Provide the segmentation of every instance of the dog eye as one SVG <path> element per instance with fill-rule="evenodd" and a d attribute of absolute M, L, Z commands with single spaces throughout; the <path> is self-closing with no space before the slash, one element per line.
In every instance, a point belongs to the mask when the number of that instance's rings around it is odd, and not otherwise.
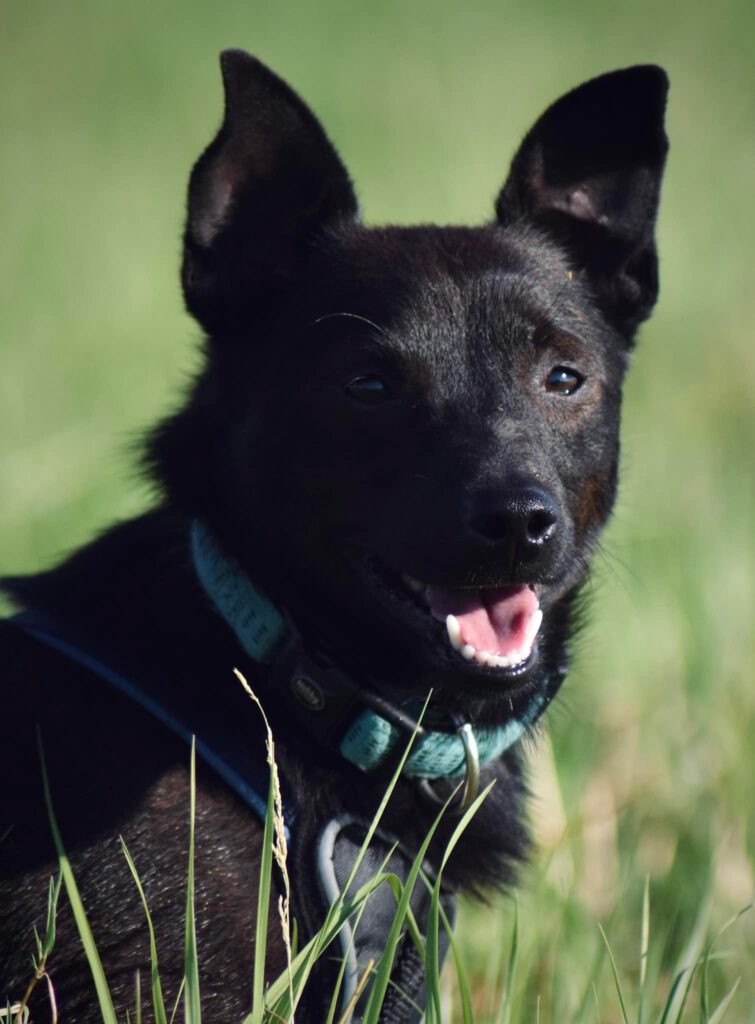
<path fill-rule="evenodd" d="M 364 404 L 377 404 L 389 398 L 390 393 L 385 383 L 377 376 L 366 375 L 357 377 L 344 386 L 349 396 Z"/>
<path fill-rule="evenodd" d="M 583 375 L 571 368 L 563 366 L 558 366 L 553 368 L 547 376 L 545 382 L 545 387 L 547 391 L 558 394 L 568 396 L 577 391 L 582 385 L 585 379 Z"/>

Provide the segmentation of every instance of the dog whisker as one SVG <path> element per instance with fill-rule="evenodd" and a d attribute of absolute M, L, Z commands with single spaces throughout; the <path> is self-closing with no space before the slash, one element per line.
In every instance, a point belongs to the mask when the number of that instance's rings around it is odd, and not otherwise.
<path fill-rule="evenodd" d="M 344 312 L 334 312 L 319 317 L 313 321 L 310 326 L 315 326 L 327 320 L 339 317 L 354 319 L 362 322 L 373 328 L 381 335 L 386 336 L 386 332 L 378 325 L 368 318 L 359 314 Z"/>

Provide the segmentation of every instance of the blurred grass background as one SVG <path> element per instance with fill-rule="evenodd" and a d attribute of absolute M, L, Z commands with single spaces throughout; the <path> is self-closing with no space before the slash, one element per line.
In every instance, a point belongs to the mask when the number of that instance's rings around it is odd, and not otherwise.
<path fill-rule="evenodd" d="M 672 76 L 669 128 L 672 144 L 660 224 L 662 288 L 658 312 L 642 333 L 627 391 L 623 488 L 619 507 L 596 564 L 592 620 L 564 696 L 550 718 L 551 739 L 533 753 L 534 816 L 541 848 L 520 895 L 520 967 L 514 993 L 514 1020 L 550 1020 L 569 1020 L 601 947 L 597 921 L 604 923 L 627 985 L 637 980 L 643 878 L 650 875 L 652 971 L 663 986 L 708 900 L 713 927 L 753 897 L 755 687 L 753 683 L 753 453 L 755 165 L 754 7 L 743 0 L 675 4 L 540 0 L 458 4 L 447 0 L 363 4 L 338 0 L 224 3 L 5 0 L 0 11 L 0 221 L 3 237 L 0 274 L 0 572 L 22 572 L 47 565 L 105 525 L 145 507 L 149 490 L 136 479 L 128 449 L 134 437 L 177 400 L 199 333 L 182 309 L 177 277 L 185 185 L 190 165 L 217 126 L 222 107 L 217 53 L 224 46 L 246 47 L 291 82 L 320 115 L 355 178 L 369 222 L 479 222 L 488 217 L 517 142 L 546 105 L 567 89 L 602 71 L 638 62 L 658 61 Z M 713 964 L 711 977 L 717 993 L 743 975 L 730 1019 L 755 1021 L 755 924 L 746 916 L 726 937 L 727 956 Z M 511 901 L 495 910 L 466 909 L 461 929 L 482 1005 L 501 937 L 511 931 Z M 596 981 L 601 1021 L 621 1019 L 605 964 Z"/>

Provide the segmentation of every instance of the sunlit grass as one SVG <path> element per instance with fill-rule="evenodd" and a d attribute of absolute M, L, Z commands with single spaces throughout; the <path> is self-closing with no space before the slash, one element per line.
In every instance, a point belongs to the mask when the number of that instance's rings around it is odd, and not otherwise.
<path fill-rule="evenodd" d="M 627 383 L 622 491 L 617 513 L 596 562 L 590 623 L 578 646 L 577 664 L 548 720 L 553 744 L 533 753 L 533 811 L 540 847 L 519 893 L 518 971 L 511 1020 L 558 1020 L 558 1006 L 578 1007 L 595 964 L 602 1019 L 621 1020 L 597 924 L 604 926 L 627 993 L 636 972 L 645 879 L 649 878 L 651 934 L 647 984 L 666 991 L 705 900 L 715 929 L 751 899 L 753 890 L 755 731 L 752 417 L 755 373 L 751 244 L 754 233 L 751 39 L 755 9 L 741 2 L 689 6 L 531 3 L 456 5 L 449 2 L 343 8 L 330 0 L 286 6 L 165 4 L 156 20 L 146 5 L 82 0 L 73 7 L 11 0 L 4 7 L 0 216 L 4 242 L 0 256 L 0 495 L 0 572 L 20 572 L 45 566 L 107 524 L 143 508 L 150 495 L 132 476 L 132 437 L 175 402 L 184 373 L 192 366 L 198 332 L 182 311 L 177 275 L 185 183 L 190 164 L 217 124 L 221 97 L 215 54 L 225 45 L 244 45 L 271 63 L 315 104 L 353 172 L 369 220 L 478 221 L 487 216 L 514 146 L 532 121 L 559 92 L 601 70 L 652 59 L 667 66 L 672 82 L 669 127 L 672 145 L 660 225 L 662 301 L 643 332 Z M 458 930 L 476 1007 L 485 1006 L 490 987 L 489 936 L 500 934 L 505 964 L 514 920 L 510 901 L 499 910 L 468 908 Z M 709 985 L 721 998 L 742 974 L 731 1017 L 745 1020 L 755 1002 L 755 927 L 747 917 L 725 935 L 727 956 L 709 962 Z M 591 992 L 583 1019 L 597 1020 Z"/>

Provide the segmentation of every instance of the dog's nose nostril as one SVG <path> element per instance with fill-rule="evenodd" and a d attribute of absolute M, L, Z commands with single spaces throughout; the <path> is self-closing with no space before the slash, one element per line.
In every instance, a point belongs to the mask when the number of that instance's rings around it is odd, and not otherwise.
<path fill-rule="evenodd" d="M 544 543 L 549 540 L 554 533 L 556 528 L 556 521 L 557 517 L 553 511 L 548 509 L 537 509 L 532 511 L 527 520 L 524 529 L 524 535 L 527 541 L 533 544 L 539 545 Z"/>

